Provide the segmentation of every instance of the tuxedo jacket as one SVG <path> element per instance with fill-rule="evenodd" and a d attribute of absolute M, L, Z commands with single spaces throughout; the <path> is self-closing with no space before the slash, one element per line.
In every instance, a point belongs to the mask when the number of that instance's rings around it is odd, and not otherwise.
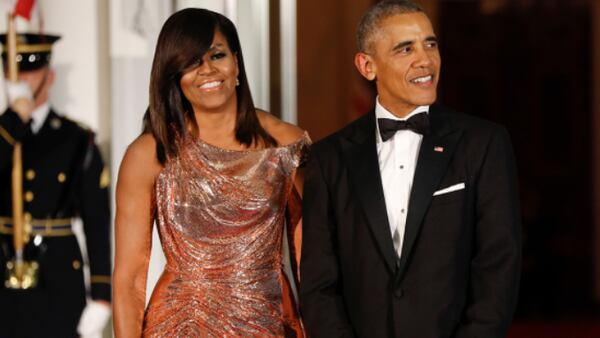
<path fill-rule="evenodd" d="M 301 312 L 309 337 L 391 337 L 414 338 L 471 337 L 489 338 L 505 337 L 512 318 L 517 298 L 521 253 L 520 222 L 515 164 L 509 137 L 505 129 L 493 123 L 450 111 L 434 104 L 429 111 L 431 131 L 422 138 L 409 202 L 403 246 L 400 259 L 395 252 L 385 204 L 376 146 L 375 112 L 363 116 L 340 131 L 314 144 L 307 166 L 303 198 L 303 236 L 300 291 Z"/>

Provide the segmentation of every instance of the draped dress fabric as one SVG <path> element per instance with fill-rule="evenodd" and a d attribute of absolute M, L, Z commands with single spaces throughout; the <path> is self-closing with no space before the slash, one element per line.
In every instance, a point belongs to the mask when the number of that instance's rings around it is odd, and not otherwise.
<path fill-rule="evenodd" d="M 157 177 L 155 189 L 157 223 L 163 250 L 167 261 L 165 269 L 155 288 L 145 314 L 143 337 L 302 337 L 303 333 L 287 278 L 283 272 L 282 244 L 286 215 L 286 207 L 293 198 L 295 173 L 307 154 L 310 140 L 306 132 L 300 139 L 290 145 L 254 150 L 226 150 L 193 138 L 184 140 L 178 157 L 167 164 Z"/>

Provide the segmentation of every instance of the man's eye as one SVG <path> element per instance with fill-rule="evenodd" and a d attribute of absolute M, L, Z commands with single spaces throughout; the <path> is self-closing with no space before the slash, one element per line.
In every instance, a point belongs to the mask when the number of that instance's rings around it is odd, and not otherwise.
<path fill-rule="evenodd" d="M 412 51 L 412 47 L 408 46 L 406 47 L 405 47 L 401 49 L 400 50 L 401 53 L 410 53 Z"/>
<path fill-rule="evenodd" d="M 438 44 L 437 42 L 430 42 L 425 45 L 429 48 L 437 48 Z"/>

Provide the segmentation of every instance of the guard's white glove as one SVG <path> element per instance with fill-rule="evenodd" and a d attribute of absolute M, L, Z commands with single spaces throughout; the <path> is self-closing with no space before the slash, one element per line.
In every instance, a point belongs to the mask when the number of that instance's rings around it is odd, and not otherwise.
<path fill-rule="evenodd" d="M 110 306 L 104 303 L 96 301 L 89 301 L 82 313 L 77 329 L 78 333 L 84 338 L 102 338 L 102 333 L 110 317 L 111 311 Z"/>
<path fill-rule="evenodd" d="M 7 98 L 9 105 L 13 105 L 17 99 L 25 99 L 31 101 L 33 100 L 33 95 L 31 87 L 27 83 L 23 81 L 14 82 L 6 80 Z"/>
<path fill-rule="evenodd" d="M 27 83 L 23 81 L 15 82 L 10 81 L 6 81 L 7 100 L 12 110 L 16 112 L 23 122 L 26 122 L 30 120 L 33 109 L 33 96 L 31 87 Z"/>

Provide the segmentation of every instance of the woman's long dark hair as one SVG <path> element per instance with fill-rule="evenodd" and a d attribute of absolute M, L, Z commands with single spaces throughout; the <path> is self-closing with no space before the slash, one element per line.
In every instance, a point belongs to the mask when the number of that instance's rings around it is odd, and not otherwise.
<path fill-rule="evenodd" d="M 237 104 L 237 112 L 235 136 L 238 141 L 248 147 L 261 143 L 267 146 L 274 146 L 278 143 L 259 123 L 247 80 L 239 38 L 234 25 L 229 19 L 222 15 L 208 10 L 196 8 L 188 8 L 179 11 L 170 16 L 163 26 L 159 35 L 154 57 L 151 73 L 149 93 L 150 100 L 148 109 L 144 117 L 144 132 L 152 132 L 157 144 L 156 149 L 159 162 L 164 165 L 168 158 L 176 157 L 178 153 L 177 140 L 188 135 L 187 125 L 190 125 L 192 134 L 198 134 L 197 126 L 193 108 L 182 92 L 180 82 L 183 73 L 201 62 L 202 58 L 211 46 L 216 31 L 221 32 L 226 39 L 230 49 L 237 59 L 239 84 L 236 88 Z"/>

